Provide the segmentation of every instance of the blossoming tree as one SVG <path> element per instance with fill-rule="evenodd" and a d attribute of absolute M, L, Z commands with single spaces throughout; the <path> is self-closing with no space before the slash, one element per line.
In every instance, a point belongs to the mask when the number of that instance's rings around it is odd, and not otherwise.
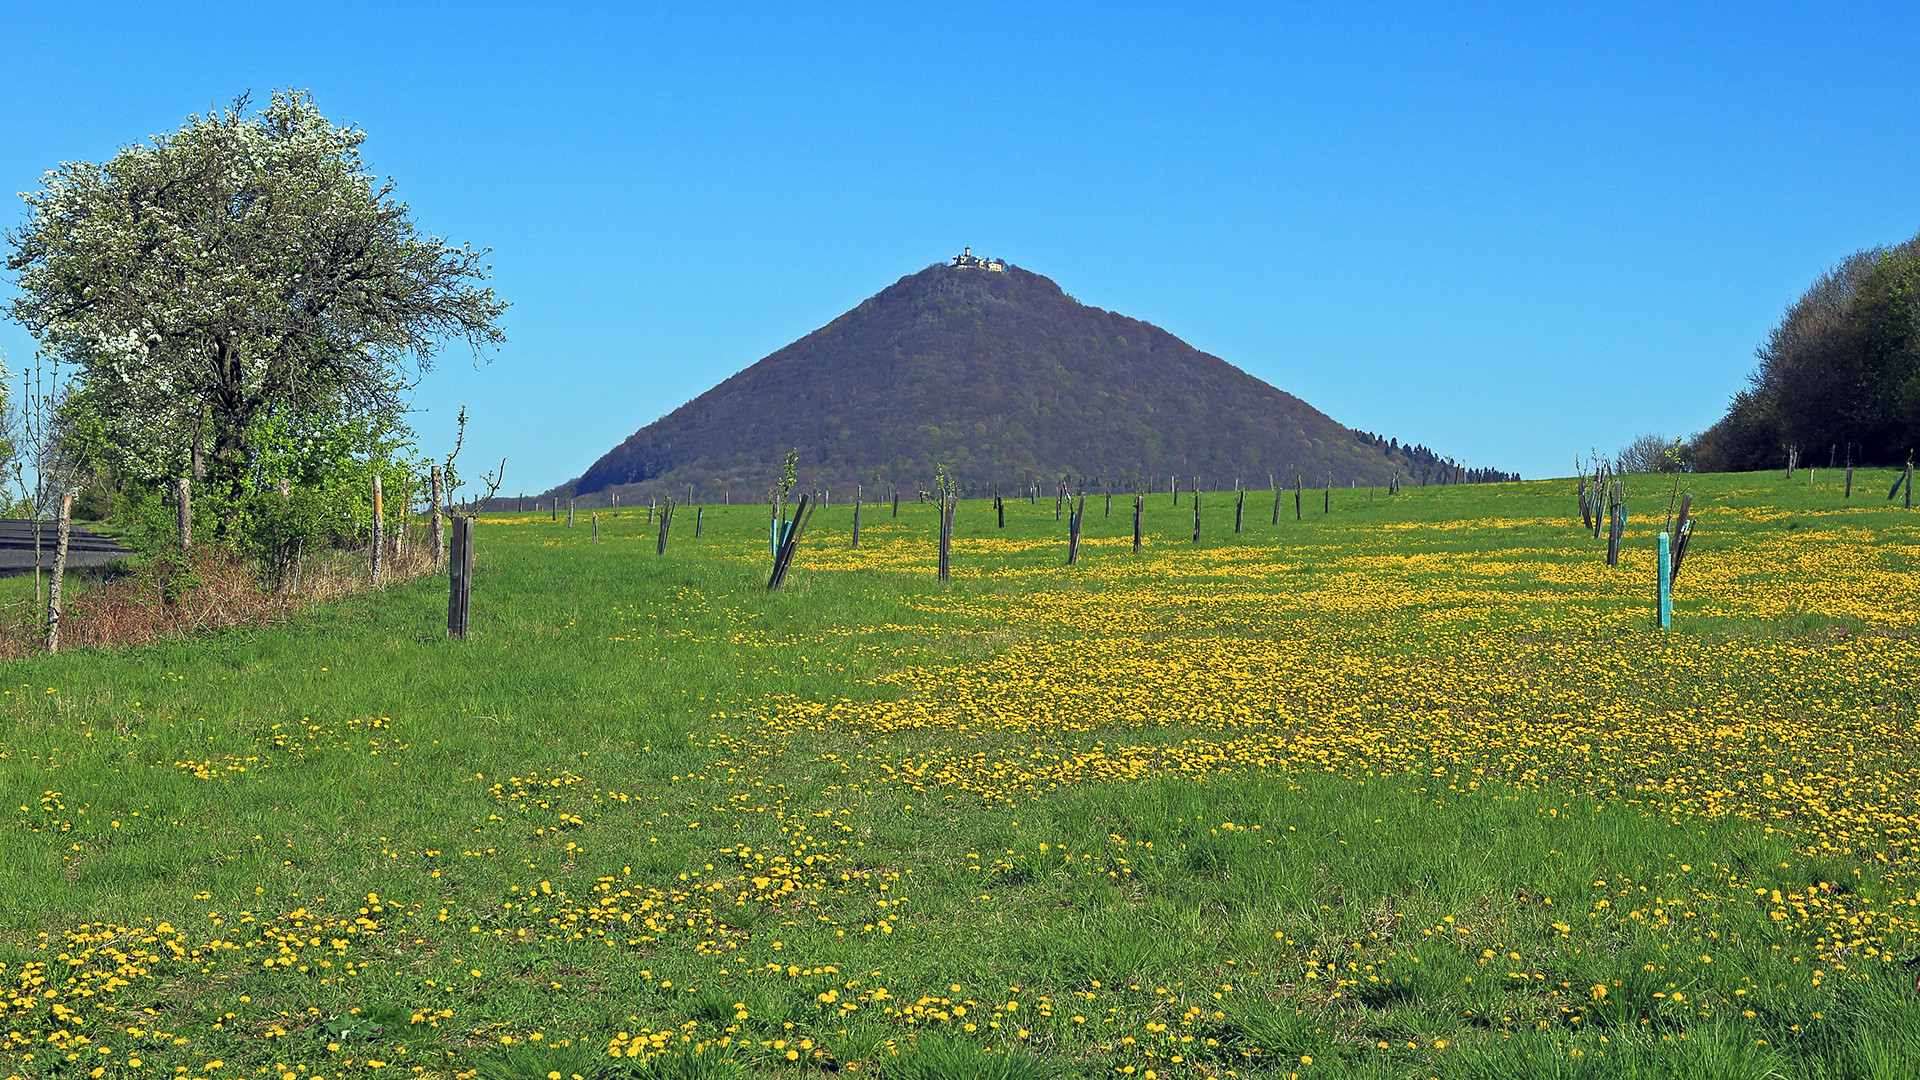
<path fill-rule="evenodd" d="M 245 96 L 218 113 L 190 117 L 179 131 L 124 148 L 104 163 L 69 162 L 45 174 L 39 190 L 25 194 L 29 220 L 6 234 L 18 291 L 8 313 L 81 377 L 80 396 L 99 423 L 123 476 L 153 482 L 182 475 L 204 447 L 209 494 L 237 502 L 245 494 L 258 450 L 249 443 L 263 422 L 285 415 L 323 423 L 367 416 L 397 417 L 403 395 L 443 345 L 464 340 L 478 355 L 504 341 L 500 320 L 506 306 L 487 286 L 486 251 L 420 233 L 404 203 L 361 162 L 362 130 L 329 122 L 305 92 L 284 91 L 254 112 Z"/>

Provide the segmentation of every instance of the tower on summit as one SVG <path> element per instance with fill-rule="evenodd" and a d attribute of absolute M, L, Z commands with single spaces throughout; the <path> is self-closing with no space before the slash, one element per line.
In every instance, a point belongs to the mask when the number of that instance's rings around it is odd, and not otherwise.
<path fill-rule="evenodd" d="M 970 246 L 963 249 L 963 253 L 953 257 L 950 266 L 958 268 L 974 268 L 987 270 L 993 272 L 1004 272 L 1006 268 L 1004 261 L 997 259 L 987 259 L 982 257 L 972 256 Z"/>

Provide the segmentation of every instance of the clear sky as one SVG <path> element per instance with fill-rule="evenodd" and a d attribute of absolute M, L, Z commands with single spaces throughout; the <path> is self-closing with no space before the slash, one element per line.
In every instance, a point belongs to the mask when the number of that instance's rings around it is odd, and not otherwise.
<path fill-rule="evenodd" d="M 368 130 L 367 155 L 432 232 L 492 248 L 511 342 L 485 366 L 449 351 L 416 395 L 423 444 L 444 454 L 459 405 L 472 411 L 468 466 L 507 459 L 507 492 L 538 490 L 571 478 L 633 431 L 909 273 L 970 247 L 1051 277 L 1080 301 L 1147 320 L 1311 402 L 1341 422 L 1533 477 L 1570 474 L 1575 454 L 1612 450 L 1643 430 L 1685 435 L 1713 422 L 1752 366 L 1752 349 L 1814 276 L 1855 249 L 1906 239 L 1920 229 L 1920 4 L 1504 5 L 1113 5 L 961 4 L 811 5 L 37 4 L 0 7 L 0 191 L 28 191 L 59 160 L 97 160 L 250 89 L 309 88 L 327 116 Z M 5 323 L 0 342 L 14 368 L 31 358 L 31 339 Z"/>

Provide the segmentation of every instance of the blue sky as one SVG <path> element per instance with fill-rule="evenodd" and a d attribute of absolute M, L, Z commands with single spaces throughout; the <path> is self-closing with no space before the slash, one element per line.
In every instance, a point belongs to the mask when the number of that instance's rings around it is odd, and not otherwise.
<path fill-rule="evenodd" d="M 537 491 L 572 477 L 631 432 L 893 282 L 966 246 L 1049 276 L 1081 301 L 1147 320 L 1311 402 L 1341 422 L 1533 477 L 1569 474 L 1575 454 L 1611 450 L 1645 430 L 1684 435 L 1712 423 L 1752 366 L 1753 347 L 1817 273 L 1856 249 L 1905 239 L 1920 229 L 1919 5 L 1892 5 L 1463 5 L 1057 6 L 1053 5 L 687 6 L 317 5 L 7 5 L 0 94 L 0 191 L 28 191 L 59 160 L 96 160 L 249 89 L 310 88 L 324 112 L 370 132 L 366 153 L 431 231 L 492 248 L 511 342 L 484 366 L 449 351 L 416 395 L 422 443 L 443 453 L 459 406 L 471 409 L 470 465 L 507 459 L 507 491 Z M 15 369 L 31 358 L 31 339 L 6 323 L 0 341 Z"/>

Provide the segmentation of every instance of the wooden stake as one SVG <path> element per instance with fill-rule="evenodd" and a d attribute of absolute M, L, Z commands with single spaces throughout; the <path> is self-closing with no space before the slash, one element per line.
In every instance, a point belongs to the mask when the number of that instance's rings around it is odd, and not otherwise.
<path fill-rule="evenodd" d="M 1067 566 L 1076 566 L 1085 505 L 1084 494 L 1080 499 L 1079 508 L 1069 514 L 1069 541 L 1067 559 Z"/>
<path fill-rule="evenodd" d="M 1133 553 L 1138 554 L 1142 548 L 1142 519 L 1144 503 L 1144 496 L 1136 493 L 1133 521 Z"/>
<path fill-rule="evenodd" d="M 469 624 L 471 581 L 474 558 L 474 519 L 470 516 L 455 516 L 452 520 L 452 539 L 448 562 L 450 592 L 448 615 L 448 631 L 452 637 L 463 640 L 467 635 Z"/>
<path fill-rule="evenodd" d="M 1672 564 L 1669 573 L 1669 582 L 1676 579 L 1684 560 L 1693 526 L 1690 516 L 1691 502 L 1691 493 L 1683 494 L 1673 532 Z"/>
<path fill-rule="evenodd" d="M 939 502 L 940 523 L 938 553 L 938 581 L 948 582 L 950 574 L 952 529 L 957 497 L 941 492 Z"/>
<path fill-rule="evenodd" d="M 787 530 L 774 562 L 773 570 L 768 583 L 769 592 L 782 587 L 805 525 L 810 518 L 811 510 L 809 495 L 803 494 L 797 506 L 791 526 Z"/>

